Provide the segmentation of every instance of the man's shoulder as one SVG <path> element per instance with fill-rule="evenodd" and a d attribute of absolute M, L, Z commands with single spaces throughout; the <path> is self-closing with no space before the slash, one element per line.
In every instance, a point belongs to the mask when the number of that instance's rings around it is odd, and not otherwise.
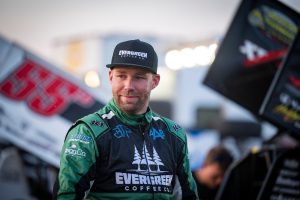
<path fill-rule="evenodd" d="M 108 124 L 107 123 L 101 116 L 98 110 L 97 112 L 87 115 L 80 119 L 79 119 L 77 123 L 83 123 L 87 125 L 93 132 L 96 137 L 97 137 L 108 130 L 109 128 Z"/>
<path fill-rule="evenodd" d="M 183 140 L 185 140 L 185 132 L 184 128 L 181 127 L 178 123 L 174 121 L 169 118 L 156 114 L 154 117 L 160 118 L 165 124 L 170 132 L 171 132 Z"/>

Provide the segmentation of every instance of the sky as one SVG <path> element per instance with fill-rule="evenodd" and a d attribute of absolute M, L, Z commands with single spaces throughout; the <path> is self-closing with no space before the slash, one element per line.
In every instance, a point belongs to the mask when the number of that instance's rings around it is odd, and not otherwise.
<path fill-rule="evenodd" d="M 149 1 L 141 0 L 129 0 L 125 1 L 117 0 L 13 0 L 0 0 L 0 35 L 25 47 L 43 57 L 47 58 L 51 58 L 52 48 L 57 39 L 71 37 L 78 35 L 93 34 L 103 35 L 108 34 L 118 33 L 150 35 L 177 39 L 179 41 L 189 41 L 191 42 L 221 36 L 225 34 L 235 12 L 242 0 L 153 0 Z M 299 11 L 300 9 L 300 4 L 299 0 L 282 0 L 283 2 Z"/>
<path fill-rule="evenodd" d="M 125 1 L 117 0 L 30 0 L 0 0 L 0 35 L 1 35 L 27 48 L 44 57 L 50 57 L 51 53 L 51 47 L 56 39 L 88 34 L 97 34 L 102 35 L 115 33 L 138 34 L 154 35 L 155 36 L 172 38 L 184 41 L 192 41 L 204 39 L 224 34 L 235 11 L 241 0 L 223 0 L 221 4 L 219 0 L 153 0 L 149 1 L 139 0 L 129 0 Z"/>

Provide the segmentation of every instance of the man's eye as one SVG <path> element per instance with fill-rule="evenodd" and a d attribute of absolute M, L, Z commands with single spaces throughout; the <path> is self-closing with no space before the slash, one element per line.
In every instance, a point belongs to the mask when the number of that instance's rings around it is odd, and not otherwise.
<path fill-rule="evenodd" d="M 124 78 L 126 76 L 122 75 L 116 75 L 116 77 L 120 78 Z"/>

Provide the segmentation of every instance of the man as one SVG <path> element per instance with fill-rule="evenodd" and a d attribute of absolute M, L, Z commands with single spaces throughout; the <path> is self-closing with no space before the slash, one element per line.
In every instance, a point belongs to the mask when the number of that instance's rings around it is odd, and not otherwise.
<path fill-rule="evenodd" d="M 233 161 L 233 158 L 229 151 L 224 147 L 222 146 L 216 146 L 209 150 L 209 151 L 206 156 L 206 157 L 202 166 L 193 172 L 193 177 L 195 178 L 197 185 L 199 199 L 204 200 L 214 200 L 216 194 L 223 179 L 225 173 L 228 168 Z"/>
<path fill-rule="evenodd" d="M 137 199 L 141 200 L 152 199 L 171 199 L 176 179 L 180 181 L 183 199 L 197 199 L 197 189 L 190 170 L 185 132 L 180 126 L 172 121 L 153 112 L 149 106 L 150 96 L 151 91 L 159 84 L 160 76 L 157 72 L 157 54 L 150 44 L 137 40 L 130 40 L 118 44 L 114 51 L 111 64 L 106 65 L 110 68 L 109 78 L 112 88 L 113 99 L 104 107 L 95 113 L 89 115 L 77 121 L 68 132 L 62 150 L 60 168 L 54 192 L 54 198 L 59 199 Z"/>

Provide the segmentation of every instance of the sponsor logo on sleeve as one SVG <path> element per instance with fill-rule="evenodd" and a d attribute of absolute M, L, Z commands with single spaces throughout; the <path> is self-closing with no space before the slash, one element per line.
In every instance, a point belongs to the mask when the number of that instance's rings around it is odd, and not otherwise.
<path fill-rule="evenodd" d="M 175 131 L 177 131 L 181 129 L 181 128 L 178 124 L 174 124 L 173 127 Z"/>
<path fill-rule="evenodd" d="M 104 123 L 100 121 L 93 120 L 89 123 L 92 125 L 101 127 L 105 124 Z"/>
<path fill-rule="evenodd" d="M 92 140 L 92 138 L 91 137 L 81 133 L 79 133 L 71 137 L 68 141 L 74 141 L 86 144 L 89 144 Z"/>
<path fill-rule="evenodd" d="M 73 145 L 70 146 L 72 147 L 66 148 L 64 153 L 67 155 L 68 155 L 76 157 L 86 157 L 86 151 L 85 153 L 82 149 L 78 148 L 74 143 Z"/>

